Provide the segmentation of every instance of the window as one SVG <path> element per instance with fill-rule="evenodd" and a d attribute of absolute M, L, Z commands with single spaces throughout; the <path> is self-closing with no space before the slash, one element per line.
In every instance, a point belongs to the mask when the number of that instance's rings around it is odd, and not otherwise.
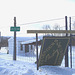
<path fill-rule="evenodd" d="M 33 49 L 33 45 L 31 45 L 31 51 Z"/>
<path fill-rule="evenodd" d="M 21 43 L 21 51 L 23 51 L 23 45 Z"/>
<path fill-rule="evenodd" d="M 25 52 L 29 52 L 29 45 L 25 45 Z"/>

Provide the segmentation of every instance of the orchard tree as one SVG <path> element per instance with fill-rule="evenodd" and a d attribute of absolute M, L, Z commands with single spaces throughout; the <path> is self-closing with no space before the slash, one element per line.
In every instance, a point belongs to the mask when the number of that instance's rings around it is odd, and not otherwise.
<path fill-rule="evenodd" d="M 42 29 L 43 28 L 45 30 L 51 30 L 50 25 L 43 25 Z"/>
<path fill-rule="evenodd" d="M 55 24 L 53 28 L 55 30 L 60 30 L 60 25 L 56 24 Z"/>
<path fill-rule="evenodd" d="M 60 25 L 56 24 L 55 24 L 53 28 L 53 30 L 60 30 Z M 54 33 L 54 36 L 59 36 L 59 34 Z"/>
<path fill-rule="evenodd" d="M 43 25 L 42 29 L 43 27 L 43 30 L 51 30 L 51 29 L 50 25 Z M 45 33 L 45 35 L 51 35 L 49 33 Z M 53 35 L 52 32 L 51 34 Z"/>

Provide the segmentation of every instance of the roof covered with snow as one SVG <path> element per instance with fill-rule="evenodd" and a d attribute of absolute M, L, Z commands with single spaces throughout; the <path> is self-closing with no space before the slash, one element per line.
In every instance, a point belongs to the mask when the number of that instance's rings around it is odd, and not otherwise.
<path fill-rule="evenodd" d="M 16 37 L 16 41 L 25 41 L 33 39 L 33 37 Z M 14 37 L 10 37 L 12 38 L 8 39 L 8 41 L 13 41 L 14 39 Z"/>
<path fill-rule="evenodd" d="M 30 40 L 26 41 L 20 43 L 22 44 L 29 44 L 37 41 L 35 40 L 37 39 L 31 39 L 33 40 Z M 40 39 L 37 40 L 40 41 Z"/>

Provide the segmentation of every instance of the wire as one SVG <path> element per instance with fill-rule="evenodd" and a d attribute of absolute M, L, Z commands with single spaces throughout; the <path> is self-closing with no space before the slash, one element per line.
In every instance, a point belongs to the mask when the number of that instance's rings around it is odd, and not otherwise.
<path fill-rule="evenodd" d="M 60 20 L 65 18 L 56 18 L 58 19 L 53 19 L 41 21 L 32 22 L 23 24 L 16 24 L 19 25 L 25 25 L 32 24 L 45 22 L 49 21 Z"/>

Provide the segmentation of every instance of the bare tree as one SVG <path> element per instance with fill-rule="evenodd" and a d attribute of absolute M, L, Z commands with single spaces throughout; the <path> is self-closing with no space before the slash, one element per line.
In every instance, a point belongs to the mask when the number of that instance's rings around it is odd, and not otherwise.
<path fill-rule="evenodd" d="M 51 30 L 51 29 L 50 25 L 43 25 L 42 29 L 43 27 L 43 30 Z M 51 35 L 49 33 L 45 33 L 45 35 Z M 52 33 L 52 35 L 53 35 L 53 34 Z"/>
<path fill-rule="evenodd" d="M 51 29 L 50 25 L 43 25 L 43 27 L 41 27 L 45 30 L 51 30 Z M 60 30 L 60 25 L 59 24 L 55 24 L 53 28 L 53 30 Z M 51 33 L 53 37 L 53 35 L 56 36 L 60 36 L 64 34 Z M 49 33 L 45 33 L 45 35 L 51 35 Z"/>
<path fill-rule="evenodd" d="M 60 25 L 56 24 L 55 24 L 53 28 L 55 30 L 60 30 Z"/>
<path fill-rule="evenodd" d="M 43 25 L 42 29 L 43 28 L 45 30 L 51 30 L 50 25 Z"/>
<path fill-rule="evenodd" d="M 55 30 L 60 30 L 60 26 L 61 25 L 55 24 L 53 28 Z M 54 36 L 59 36 L 59 34 L 54 33 Z"/>

